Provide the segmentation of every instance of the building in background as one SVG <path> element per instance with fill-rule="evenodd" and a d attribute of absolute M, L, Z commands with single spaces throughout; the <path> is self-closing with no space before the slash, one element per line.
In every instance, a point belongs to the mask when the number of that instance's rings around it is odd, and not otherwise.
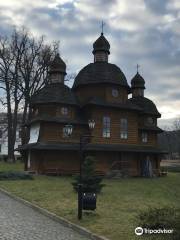
<path fill-rule="evenodd" d="M 0 159 L 7 159 L 8 151 L 8 134 L 7 130 L 8 126 L 7 121 L 7 113 L 2 112 L 1 114 L 0 112 Z M 21 134 L 20 127 L 20 121 L 21 115 L 19 115 L 18 118 L 18 123 L 17 128 L 16 135 L 15 150 L 21 143 L 21 139 L 20 132 Z M 17 151 L 15 151 L 15 157 L 21 156 L 19 155 L 21 154 Z"/>

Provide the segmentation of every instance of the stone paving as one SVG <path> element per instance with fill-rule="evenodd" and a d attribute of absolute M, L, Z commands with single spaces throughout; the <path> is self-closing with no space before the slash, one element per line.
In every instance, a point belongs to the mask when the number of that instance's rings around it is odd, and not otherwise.
<path fill-rule="evenodd" d="M 65 227 L 59 223 L 53 220 L 31 208 L 19 202 L 0 192 L 0 240 L 90 240 L 87 237 L 83 236 L 69 228 Z"/>

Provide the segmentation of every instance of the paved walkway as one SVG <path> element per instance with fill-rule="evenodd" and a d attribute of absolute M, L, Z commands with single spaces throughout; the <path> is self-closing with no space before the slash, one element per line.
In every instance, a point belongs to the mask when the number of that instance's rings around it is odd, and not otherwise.
<path fill-rule="evenodd" d="M 74 231 L 47 217 L 27 206 L 19 202 L 0 192 L 0 240 L 89 240 L 89 238 L 82 236 Z"/>

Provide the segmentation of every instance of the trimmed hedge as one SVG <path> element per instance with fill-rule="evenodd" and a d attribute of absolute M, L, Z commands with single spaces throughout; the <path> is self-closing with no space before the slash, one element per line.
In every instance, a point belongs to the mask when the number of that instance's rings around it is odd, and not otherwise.
<path fill-rule="evenodd" d="M 172 172 L 180 172 L 180 166 L 163 166 L 162 168 L 161 166 L 161 171 Z"/>
<path fill-rule="evenodd" d="M 0 180 L 33 180 L 33 176 L 27 173 L 23 172 L 12 171 L 9 171 L 5 172 L 0 172 Z"/>

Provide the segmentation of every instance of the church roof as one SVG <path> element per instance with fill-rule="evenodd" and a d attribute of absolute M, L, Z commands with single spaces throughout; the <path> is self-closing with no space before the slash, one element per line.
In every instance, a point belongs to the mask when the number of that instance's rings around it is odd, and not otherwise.
<path fill-rule="evenodd" d="M 103 51 L 108 52 L 109 55 L 110 51 L 109 53 L 110 47 L 110 45 L 106 38 L 104 36 L 102 32 L 101 35 L 94 43 L 93 46 L 93 54 L 98 51 Z"/>
<path fill-rule="evenodd" d="M 51 62 L 50 67 L 49 73 L 56 72 L 60 72 L 66 74 L 66 65 L 65 63 L 60 56 L 59 53 L 57 53 L 53 61 Z"/>
<path fill-rule="evenodd" d="M 158 153 L 162 154 L 167 153 L 161 149 L 157 147 L 146 146 L 138 145 L 117 144 L 92 144 L 90 143 L 86 145 L 86 150 L 89 151 L 107 151 L 114 152 L 112 151 L 130 152 L 134 152 L 153 153 Z M 60 144 L 58 143 L 46 144 L 48 143 L 41 143 L 37 142 L 39 143 L 26 144 L 22 146 L 19 146 L 17 150 L 21 151 L 22 150 L 32 149 L 43 150 L 68 150 L 79 151 L 79 144 L 73 143 L 69 144 L 65 143 Z"/>
<path fill-rule="evenodd" d="M 31 101 L 31 105 L 37 104 L 48 103 L 60 103 L 72 105 L 78 105 L 78 103 L 76 97 L 69 87 L 61 83 L 54 83 L 52 84 L 46 84 L 45 86 L 32 96 Z"/>
<path fill-rule="evenodd" d="M 147 114 L 156 115 L 158 117 L 162 116 L 161 115 L 158 111 L 155 104 L 150 100 L 147 98 L 140 96 L 136 97 L 134 97 L 128 100 L 130 101 L 134 104 L 140 107 L 143 111 L 143 113 Z"/>
<path fill-rule="evenodd" d="M 75 119 L 59 117 L 46 116 L 42 115 L 40 116 L 36 116 L 38 117 L 34 118 L 26 123 L 27 126 L 32 124 L 36 122 L 51 122 L 56 123 L 69 124 L 80 125 L 78 124 L 83 125 L 88 125 L 88 121 L 86 120 L 81 116 L 82 117 L 76 117 Z"/>
<path fill-rule="evenodd" d="M 104 100 L 97 97 L 93 97 L 87 101 L 83 106 L 83 107 L 87 105 L 96 105 L 104 107 L 109 107 L 121 109 L 123 110 L 124 109 L 139 111 L 142 111 L 142 109 L 138 106 L 134 104 L 130 101 L 128 100 L 127 102 L 123 103 L 113 103 L 112 101 L 112 103 L 104 101 Z"/>
<path fill-rule="evenodd" d="M 125 76 L 121 69 L 114 64 L 112 64 L 105 62 L 94 62 L 96 63 L 91 63 L 84 67 L 78 74 L 75 79 L 73 87 L 74 89 L 78 87 L 83 85 L 87 85 L 101 83 L 109 83 L 119 85 L 128 88 L 130 91 L 130 88 L 128 84 Z"/>
<path fill-rule="evenodd" d="M 152 133 L 152 131 L 155 132 L 160 133 L 164 132 L 162 129 L 157 126 L 143 126 L 138 128 L 141 130 L 151 131 Z"/>
<path fill-rule="evenodd" d="M 141 88 L 145 89 L 145 81 L 141 75 L 137 72 L 137 74 L 132 78 L 131 83 L 131 87 L 134 88 Z"/>

